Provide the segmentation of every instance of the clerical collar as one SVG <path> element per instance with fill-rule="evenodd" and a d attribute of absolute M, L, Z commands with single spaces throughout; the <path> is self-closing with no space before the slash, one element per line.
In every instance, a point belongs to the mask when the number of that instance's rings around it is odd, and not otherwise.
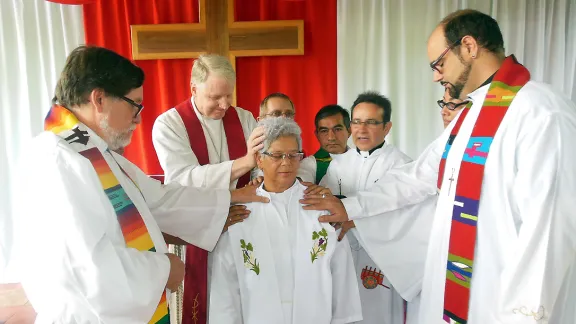
<path fill-rule="evenodd" d="M 385 142 L 385 141 L 383 142 L 377 146 L 372 149 L 368 151 L 368 156 L 369 156 L 375 151 L 378 149 L 382 148 L 384 146 Z M 362 151 L 358 148 L 356 148 L 357 152 L 362 155 L 362 152 L 366 152 L 367 151 Z"/>

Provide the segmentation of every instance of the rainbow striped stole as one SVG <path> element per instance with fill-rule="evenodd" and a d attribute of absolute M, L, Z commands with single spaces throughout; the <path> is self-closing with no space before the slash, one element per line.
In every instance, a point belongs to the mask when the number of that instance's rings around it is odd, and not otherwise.
<path fill-rule="evenodd" d="M 467 323 L 477 229 L 478 213 L 485 165 L 493 139 L 510 105 L 518 92 L 530 79 L 530 73 L 525 67 L 518 63 L 513 55 L 506 58 L 492 81 L 461 161 L 453 206 L 445 286 L 443 320 L 448 323 Z M 442 188 L 446 159 L 456 136 L 472 105 L 471 102 L 462 112 L 447 142 L 439 167 L 438 188 Z M 454 179 L 452 173 L 450 181 Z"/>
<path fill-rule="evenodd" d="M 54 105 L 49 112 L 45 120 L 45 130 L 50 131 L 67 140 L 72 144 L 76 143 L 84 144 L 84 148 L 77 145 L 71 146 L 80 148 L 79 153 L 88 159 L 92 164 L 98 176 L 105 194 L 109 199 L 116 213 L 127 247 L 134 248 L 140 251 L 156 251 L 154 244 L 148 232 L 145 224 L 139 212 L 131 200 L 122 187 L 98 148 L 88 143 L 88 135 L 78 129 L 79 121 L 70 111 L 65 108 L 58 105 Z M 170 320 L 166 298 L 165 290 L 162 295 L 158 306 L 149 323 L 154 323 L 169 324 Z"/>

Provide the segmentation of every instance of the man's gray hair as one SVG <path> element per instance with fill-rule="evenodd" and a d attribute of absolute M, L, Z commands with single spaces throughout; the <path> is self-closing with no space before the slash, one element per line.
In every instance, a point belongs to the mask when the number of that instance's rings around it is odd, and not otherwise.
<path fill-rule="evenodd" d="M 214 74 L 223 77 L 231 83 L 235 83 L 236 79 L 236 74 L 228 58 L 215 54 L 203 54 L 194 61 L 191 73 L 191 82 L 198 85 L 206 82 L 210 74 Z"/>
<path fill-rule="evenodd" d="M 263 148 L 260 151 L 260 153 L 266 152 L 269 148 L 272 143 L 281 137 L 290 136 L 294 137 L 297 141 L 298 145 L 298 150 L 302 151 L 301 129 L 298 125 L 293 119 L 282 117 L 269 117 L 259 121 L 258 126 L 263 126 L 264 129 L 265 139 Z"/>

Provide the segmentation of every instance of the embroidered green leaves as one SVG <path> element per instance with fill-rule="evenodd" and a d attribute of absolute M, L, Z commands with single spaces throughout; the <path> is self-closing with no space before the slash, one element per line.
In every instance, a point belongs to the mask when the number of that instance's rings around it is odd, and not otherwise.
<path fill-rule="evenodd" d="M 241 238 L 240 243 L 240 244 L 242 251 L 243 258 L 245 267 L 253 271 L 258 275 L 259 275 L 260 270 L 259 265 L 257 261 L 254 256 L 253 246 L 250 242 L 246 244 L 246 243 L 243 238 L 242 240 Z"/>
<path fill-rule="evenodd" d="M 323 229 L 317 232 L 315 230 L 312 234 L 312 239 L 314 242 L 314 244 L 312 248 L 312 251 L 310 251 L 311 259 L 312 264 L 319 257 L 324 255 L 326 251 L 328 240 L 327 236 L 328 236 L 327 230 L 323 228 Z"/>

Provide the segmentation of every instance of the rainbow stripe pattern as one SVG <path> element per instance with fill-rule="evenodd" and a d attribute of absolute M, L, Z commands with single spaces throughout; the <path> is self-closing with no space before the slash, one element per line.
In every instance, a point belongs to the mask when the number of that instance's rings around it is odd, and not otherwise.
<path fill-rule="evenodd" d="M 446 274 L 443 318 L 445 322 L 462 324 L 467 323 L 468 317 L 471 283 L 473 272 L 479 206 L 485 165 L 493 139 L 510 105 L 518 92 L 530 79 L 530 73 L 526 68 L 517 62 L 514 56 L 508 56 L 492 81 L 479 115 L 462 157 L 456 185 L 456 190 L 452 214 L 451 227 Z M 464 109 L 451 133 L 439 166 L 438 189 L 442 188 L 446 159 L 463 122 L 470 110 L 471 102 Z"/>
<path fill-rule="evenodd" d="M 104 191 L 115 211 L 127 246 L 142 251 L 156 252 L 154 244 L 148 232 L 145 224 L 139 212 L 116 178 L 97 146 L 78 152 L 91 162 L 98 176 Z M 67 109 L 57 105 L 53 105 L 45 120 L 45 130 L 50 131 L 60 136 L 63 136 L 79 124 L 78 119 Z M 162 295 L 158 306 L 149 323 L 169 324 L 170 320 L 165 290 Z"/>

